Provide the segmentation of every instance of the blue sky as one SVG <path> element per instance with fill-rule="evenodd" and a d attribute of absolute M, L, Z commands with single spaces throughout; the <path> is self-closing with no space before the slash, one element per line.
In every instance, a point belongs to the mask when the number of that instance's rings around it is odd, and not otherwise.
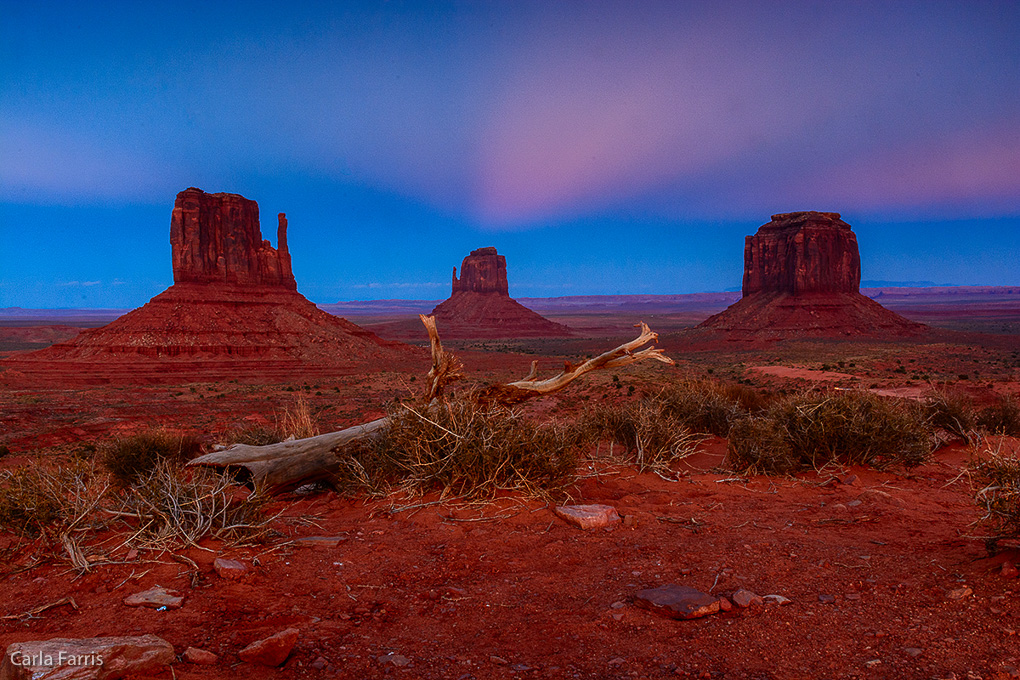
<path fill-rule="evenodd" d="M 512 296 L 681 292 L 729 289 L 740 284 L 743 238 L 776 213 L 808 209 L 840 212 L 859 234 L 865 278 L 1020 286 L 1020 2 L 557 2 L 193 3 L 28 3 L 0 2 L 0 307 L 136 307 L 170 284 L 169 221 L 175 194 L 190 186 L 241 194 L 259 202 L 267 237 L 274 233 L 276 212 L 287 212 L 298 288 L 316 302 L 381 298 L 442 298 L 449 294 L 450 271 L 471 249 L 492 244 L 508 257 Z"/>

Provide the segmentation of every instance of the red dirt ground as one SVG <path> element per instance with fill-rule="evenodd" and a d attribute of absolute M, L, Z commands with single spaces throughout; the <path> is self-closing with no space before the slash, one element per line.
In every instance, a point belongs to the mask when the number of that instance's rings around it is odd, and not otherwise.
<path fill-rule="evenodd" d="M 999 575 L 1002 559 L 1020 560 L 1016 551 L 989 559 L 964 465 L 985 448 L 943 447 L 932 462 L 909 472 L 835 469 L 789 477 L 738 477 L 719 468 L 727 444 L 714 437 L 686 462 L 676 483 L 601 459 L 586 464 L 581 482 L 569 493 L 574 502 L 610 504 L 629 520 L 611 530 L 582 531 L 556 518 L 546 502 L 509 496 L 488 504 L 433 503 L 437 498 L 344 499 L 329 491 L 280 497 L 273 505 L 277 538 L 258 548 L 231 548 L 212 541 L 177 553 L 196 562 L 199 571 L 168 553 L 131 555 L 120 545 L 127 533 L 93 549 L 98 561 L 81 577 L 59 558 L 0 579 L 0 646 L 25 640 L 153 633 L 169 641 L 179 654 L 192 645 L 219 654 L 219 664 L 206 667 L 180 662 L 154 678 L 201 678 L 636 678 L 697 677 L 790 680 L 800 678 L 1008 678 L 1020 664 L 1020 581 Z M 5 470 L 49 458 L 75 444 L 160 425 L 207 433 L 210 444 L 235 426 L 272 420 L 300 394 L 308 398 L 324 431 L 381 415 L 385 403 L 421 385 L 418 368 L 275 384 L 232 382 L 70 388 L 32 387 L 10 381 L 0 389 L 0 440 L 13 450 L 0 463 Z M 528 408 L 533 418 L 560 418 L 591 402 L 624 400 L 668 379 L 711 376 L 771 389 L 818 385 L 797 377 L 800 370 L 844 372 L 865 388 L 915 388 L 947 381 L 982 404 L 997 393 L 1020 393 L 1016 337 L 1007 344 L 808 344 L 676 354 L 678 368 L 640 365 L 618 371 L 619 387 L 603 373 Z M 691 621 L 674 621 L 633 606 L 635 591 L 668 583 L 723 593 L 742 588 L 792 599 L 790 606 L 756 606 Z M 545 371 L 609 343 L 581 339 L 501 345 L 496 351 L 461 351 L 469 373 L 485 381 L 522 377 L 536 352 Z M 280 670 L 241 663 L 236 653 L 249 643 L 289 627 L 301 630 L 296 649 Z M 186 593 L 183 609 L 163 612 L 125 607 L 123 597 L 158 584 Z M 217 556 L 241 559 L 250 570 L 239 582 L 220 579 L 211 567 Z M 339 536 L 335 546 L 299 547 L 294 538 Z M 30 618 L 22 614 L 69 595 L 78 607 L 56 606 Z M 401 667 L 385 662 L 391 652 L 409 661 Z M 749 367 L 795 368 L 766 375 Z M 17 539 L 0 533 L 0 551 Z M 949 595 L 965 587 L 973 591 L 959 600 Z"/>

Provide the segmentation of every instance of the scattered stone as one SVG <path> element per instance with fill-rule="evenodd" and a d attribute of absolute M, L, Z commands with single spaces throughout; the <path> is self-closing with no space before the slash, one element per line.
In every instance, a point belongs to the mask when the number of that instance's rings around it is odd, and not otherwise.
<path fill-rule="evenodd" d="M 184 598 L 175 591 L 166 589 L 160 586 L 156 586 L 148 590 L 133 594 L 124 599 L 124 605 L 135 607 L 142 606 L 156 609 L 164 607 L 168 609 L 177 609 L 182 606 Z"/>
<path fill-rule="evenodd" d="M 603 528 L 622 521 L 617 512 L 612 506 L 592 504 L 590 505 L 558 506 L 554 509 L 555 513 L 568 522 L 574 524 L 584 530 Z"/>
<path fill-rule="evenodd" d="M 132 547 L 128 552 L 125 557 L 125 561 L 131 561 L 135 560 L 138 556 L 138 550 Z"/>
<path fill-rule="evenodd" d="M 833 604 L 836 600 L 835 596 L 828 594 L 818 594 L 818 600 L 823 604 Z"/>
<path fill-rule="evenodd" d="M 294 544 L 299 547 L 315 547 L 334 548 L 338 547 L 345 538 L 338 536 L 309 536 L 294 539 Z"/>
<path fill-rule="evenodd" d="M 635 604 L 675 619 L 693 619 L 716 613 L 720 610 L 719 599 L 690 587 L 670 584 L 658 588 L 642 590 L 637 592 L 635 596 Z"/>
<path fill-rule="evenodd" d="M 443 590 L 445 595 L 452 598 L 462 598 L 467 597 L 468 593 L 465 589 L 451 586 L 447 586 L 443 588 Z"/>
<path fill-rule="evenodd" d="M 404 667 L 412 662 L 408 658 L 394 652 L 390 652 L 384 655 L 383 655 L 378 658 L 379 663 L 384 664 L 391 664 L 397 667 Z"/>
<path fill-rule="evenodd" d="M 499 665 L 508 665 L 509 662 L 505 659 L 501 657 L 497 656 L 490 656 L 489 660 L 493 663 Z"/>
<path fill-rule="evenodd" d="M 731 597 L 733 603 L 742 608 L 746 608 L 755 605 L 760 605 L 764 604 L 764 599 L 752 592 L 744 589 L 739 589 Z"/>
<path fill-rule="evenodd" d="M 859 487 L 863 485 L 857 475 L 849 475 L 841 480 L 841 484 L 845 485 Z"/>
<path fill-rule="evenodd" d="M 882 663 L 880 659 L 874 659 L 868 661 L 864 664 L 866 667 L 871 668 L 879 665 Z"/>
<path fill-rule="evenodd" d="M 913 658 L 918 656 L 922 654 L 923 650 L 919 648 L 913 647 L 907 647 L 902 650 L 908 655 Z"/>
<path fill-rule="evenodd" d="M 858 499 L 854 499 L 846 503 L 847 508 L 860 506 L 862 503 L 862 501 Z"/>
<path fill-rule="evenodd" d="M 313 669 L 319 670 L 323 670 L 328 664 L 327 660 L 323 657 L 319 656 L 310 664 Z"/>
<path fill-rule="evenodd" d="M 232 580 L 238 579 L 246 573 L 247 569 L 245 564 L 237 560 L 221 558 L 216 558 L 213 565 L 216 572 L 221 578 Z"/>
<path fill-rule="evenodd" d="M 91 680 L 121 678 L 127 675 L 159 673 L 166 666 L 175 662 L 174 648 L 166 641 L 153 635 L 131 637 L 104 637 L 84 639 L 57 638 L 45 641 L 20 642 L 9 645 L 0 664 L 0 677 L 4 680 Z M 76 663 L 56 664 L 58 659 L 70 659 L 74 657 Z"/>
<path fill-rule="evenodd" d="M 964 587 L 952 590 L 947 595 L 948 599 L 953 600 L 961 600 L 966 598 L 973 594 L 973 589 L 965 585 Z"/>
<path fill-rule="evenodd" d="M 1010 579 L 1016 579 L 1020 573 L 1016 566 L 1009 561 L 1004 561 L 1002 564 L 1000 573 L 1003 578 Z"/>
<path fill-rule="evenodd" d="M 623 526 L 628 527 L 635 527 L 638 523 L 636 515 L 626 515 L 622 517 Z"/>
<path fill-rule="evenodd" d="M 294 648 L 300 632 L 294 628 L 288 628 L 270 637 L 254 642 L 243 649 L 238 654 L 240 659 L 249 663 L 271 667 L 276 667 L 282 664 Z"/>
<path fill-rule="evenodd" d="M 183 659 L 189 663 L 200 665 L 212 665 L 216 664 L 218 660 L 218 656 L 209 651 L 193 647 L 189 647 L 184 651 Z"/>
<path fill-rule="evenodd" d="M 845 599 L 852 601 L 858 601 L 862 599 L 862 595 L 859 593 L 849 593 L 845 595 Z"/>
<path fill-rule="evenodd" d="M 719 603 L 720 611 L 727 612 L 731 611 L 734 605 L 728 598 L 724 597 L 719 597 Z"/>
<path fill-rule="evenodd" d="M 767 604 L 776 604 L 782 606 L 793 604 L 792 600 L 781 595 L 775 594 L 771 594 L 762 597 L 763 601 Z"/>
<path fill-rule="evenodd" d="M 608 665 L 615 666 L 619 666 L 625 664 L 626 660 L 620 657 L 615 657 L 608 662 Z"/>
<path fill-rule="evenodd" d="M 618 601 L 611 604 L 609 608 L 616 609 L 620 609 L 626 606 L 625 602 L 621 601 Z"/>

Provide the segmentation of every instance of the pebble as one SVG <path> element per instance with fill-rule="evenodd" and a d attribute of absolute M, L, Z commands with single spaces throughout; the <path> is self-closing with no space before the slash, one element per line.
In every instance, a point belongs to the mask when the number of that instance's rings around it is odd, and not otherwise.
<path fill-rule="evenodd" d="M 384 664 L 388 663 L 398 667 L 403 667 L 410 664 L 410 659 L 394 652 L 390 652 L 378 658 L 379 663 Z"/>
<path fill-rule="evenodd" d="M 1016 566 L 1009 561 L 1006 561 L 1002 563 L 1000 574 L 1003 578 L 1010 579 L 1016 579 L 1020 573 Z"/>
<path fill-rule="evenodd" d="M 213 565 L 214 569 L 219 576 L 226 579 L 235 580 L 243 576 L 247 569 L 245 564 L 237 560 L 221 558 L 216 558 Z"/>
<path fill-rule="evenodd" d="M 923 650 L 919 648 L 913 647 L 907 647 L 902 650 L 909 656 L 912 657 L 916 657 L 922 654 Z"/>
<path fill-rule="evenodd" d="M 217 655 L 209 651 L 193 647 L 188 647 L 184 652 L 183 657 L 186 662 L 198 665 L 213 665 L 217 663 L 218 659 Z"/>
<path fill-rule="evenodd" d="M 505 659 L 501 657 L 497 656 L 490 656 L 489 660 L 493 663 L 499 665 L 508 665 L 509 662 Z"/>
<path fill-rule="evenodd" d="M 763 601 L 768 604 L 789 605 L 793 603 L 792 600 L 781 595 L 775 594 L 771 594 L 762 597 Z"/>
<path fill-rule="evenodd" d="M 952 590 L 947 595 L 948 599 L 953 600 L 961 600 L 968 597 L 973 594 L 973 589 L 965 585 L 964 587 Z"/>
<path fill-rule="evenodd" d="M 760 605 L 764 604 L 763 598 L 752 592 L 744 589 L 740 589 L 733 593 L 730 599 L 732 599 L 733 603 L 742 608 L 746 608 L 755 605 Z"/>
<path fill-rule="evenodd" d="M 333 548 L 338 547 L 345 538 L 338 536 L 310 536 L 293 539 L 294 544 L 298 547 L 318 547 Z"/>
<path fill-rule="evenodd" d="M 818 597 L 819 602 L 826 604 L 833 604 L 836 600 L 835 596 L 828 594 L 819 594 Z"/>

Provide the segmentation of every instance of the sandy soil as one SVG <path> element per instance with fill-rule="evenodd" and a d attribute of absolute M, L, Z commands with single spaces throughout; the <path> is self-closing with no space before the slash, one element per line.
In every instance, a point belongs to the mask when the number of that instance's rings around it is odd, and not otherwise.
<path fill-rule="evenodd" d="M 95 549 L 97 561 L 86 575 L 74 574 L 60 558 L 10 575 L 31 558 L 31 549 L 6 566 L 0 579 L 0 644 L 49 638 L 154 633 L 171 642 L 178 653 L 193 645 L 220 655 L 213 667 L 180 662 L 159 678 L 285 677 L 526 678 L 977 678 L 1008 678 L 1020 667 L 1020 581 L 999 574 L 1003 559 L 1020 560 L 1016 550 L 990 558 L 975 522 L 979 516 L 964 467 L 985 445 L 970 450 L 958 443 L 942 448 L 931 463 L 910 471 L 834 469 L 781 478 L 736 476 L 720 468 L 727 442 L 711 438 L 683 467 L 680 481 L 671 481 L 599 458 L 588 463 L 568 501 L 613 505 L 627 521 L 608 530 L 583 531 L 555 517 L 548 502 L 511 495 L 483 505 L 431 498 L 344 499 L 329 491 L 280 497 L 274 504 L 276 537 L 264 546 L 236 549 L 211 541 L 177 553 L 129 553 L 121 533 Z M 392 371 L 283 384 L 234 382 L 40 389 L 9 382 L 0 388 L 0 438 L 13 452 L 0 461 L 4 470 L 50 458 L 78 444 L 159 425 L 206 433 L 210 443 L 232 428 L 255 422 L 271 423 L 300 393 L 311 402 L 322 429 L 335 429 L 380 415 L 386 403 L 417 388 L 422 378 L 412 373 Z M 873 389 L 915 389 L 939 380 L 983 403 L 998 393 L 1020 393 L 1016 346 L 837 344 L 816 343 L 767 348 L 677 352 L 678 367 L 638 366 L 590 379 L 530 408 L 532 418 L 561 418 L 592 402 L 635 398 L 669 378 L 712 376 L 774 390 L 819 385 L 817 374 L 844 374 Z M 674 621 L 634 606 L 635 592 L 669 582 L 723 594 L 740 588 L 787 597 L 793 604 L 754 606 L 690 621 Z M 606 344 L 596 340 L 472 347 L 462 353 L 469 372 L 483 381 L 521 377 L 537 355 L 545 371 Z M 290 626 L 301 630 L 296 649 L 280 670 L 250 666 L 236 657 L 244 645 Z M 182 609 L 161 612 L 124 606 L 123 597 L 159 584 L 186 595 Z M 217 577 L 211 562 L 221 556 L 242 560 L 249 570 L 238 582 Z M 30 617 L 23 614 L 71 595 L 78 608 L 62 605 Z M 302 546 L 297 538 L 334 536 L 333 545 Z M 0 551 L 17 539 L 0 533 Z"/>

